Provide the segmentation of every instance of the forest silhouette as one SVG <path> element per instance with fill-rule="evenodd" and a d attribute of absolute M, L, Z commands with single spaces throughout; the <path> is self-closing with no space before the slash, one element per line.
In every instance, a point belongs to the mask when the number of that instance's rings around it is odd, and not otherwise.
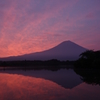
<path fill-rule="evenodd" d="M 100 50 L 98 51 L 88 50 L 80 54 L 80 58 L 75 62 L 75 67 L 88 68 L 100 68 Z"/>
<path fill-rule="evenodd" d="M 52 65 L 52 67 L 56 67 L 54 66 L 59 67 L 62 65 L 65 65 L 67 67 L 66 65 L 74 65 L 76 69 L 77 68 L 100 68 L 100 51 L 98 51 L 88 50 L 84 52 L 79 55 L 81 57 L 79 59 L 75 61 L 71 61 L 67 60 L 66 61 L 62 61 L 55 59 L 48 60 L 44 61 L 40 60 L 32 60 L 34 61 L 30 60 L 24 60 L 20 61 L 22 60 L 14 61 L 0 61 L 0 66 L 3 67 L 24 67 L 22 68 L 26 67 L 30 67 L 28 66 L 40 68 L 40 66 L 49 66 L 49 69 Z"/>

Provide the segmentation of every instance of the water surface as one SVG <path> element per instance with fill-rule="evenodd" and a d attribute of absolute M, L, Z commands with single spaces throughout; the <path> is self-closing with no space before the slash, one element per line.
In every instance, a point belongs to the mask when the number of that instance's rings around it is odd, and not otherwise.
<path fill-rule="evenodd" d="M 81 80 L 81 76 L 75 73 L 73 69 L 61 69 L 56 71 L 44 70 L 8 70 L 0 70 L 0 100 L 36 100 L 100 100 L 100 87 L 99 85 L 95 85 L 89 84 L 86 83 Z"/>

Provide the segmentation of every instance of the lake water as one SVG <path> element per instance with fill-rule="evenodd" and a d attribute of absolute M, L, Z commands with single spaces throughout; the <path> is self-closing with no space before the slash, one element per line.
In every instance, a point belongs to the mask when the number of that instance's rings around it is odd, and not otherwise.
<path fill-rule="evenodd" d="M 8 69 L 10 70 L 0 70 L 0 100 L 100 100 L 100 86 L 98 85 L 88 84 L 82 81 L 81 76 L 77 74 L 76 73 L 73 69 L 60 69 L 56 71 L 46 70 L 12 70 Z"/>

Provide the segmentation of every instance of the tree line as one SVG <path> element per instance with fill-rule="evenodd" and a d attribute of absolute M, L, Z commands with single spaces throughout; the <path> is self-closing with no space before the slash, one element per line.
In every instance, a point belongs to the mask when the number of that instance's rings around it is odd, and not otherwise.
<path fill-rule="evenodd" d="M 100 50 L 98 51 L 88 50 L 80 54 L 80 58 L 75 62 L 75 66 L 78 67 L 83 67 L 81 68 L 85 67 L 83 68 L 89 68 L 87 67 L 92 68 L 100 68 Z"/>

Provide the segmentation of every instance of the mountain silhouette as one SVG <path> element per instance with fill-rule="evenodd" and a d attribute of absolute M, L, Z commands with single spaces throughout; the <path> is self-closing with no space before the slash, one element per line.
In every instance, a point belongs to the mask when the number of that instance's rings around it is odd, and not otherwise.
<path fill-rule="evenodd" d="M 60 61 L 65 60 L 63 61 L 70 60 L 77 60 L 78 59 L 80 54 L 85 51 L 87 50 L 87 49 L 81 46 L 80 46 L 73 42 L 69 41 L 65 41 L 56 46 L 48 50 L 47 50 L 40 52 L 32 53 L 19 56 L 15 56 L 3 58 L 0 58 L 0 60 L 4 61 L 19 60 L 48 60 L 53 59 L 62 60 Z"/>

